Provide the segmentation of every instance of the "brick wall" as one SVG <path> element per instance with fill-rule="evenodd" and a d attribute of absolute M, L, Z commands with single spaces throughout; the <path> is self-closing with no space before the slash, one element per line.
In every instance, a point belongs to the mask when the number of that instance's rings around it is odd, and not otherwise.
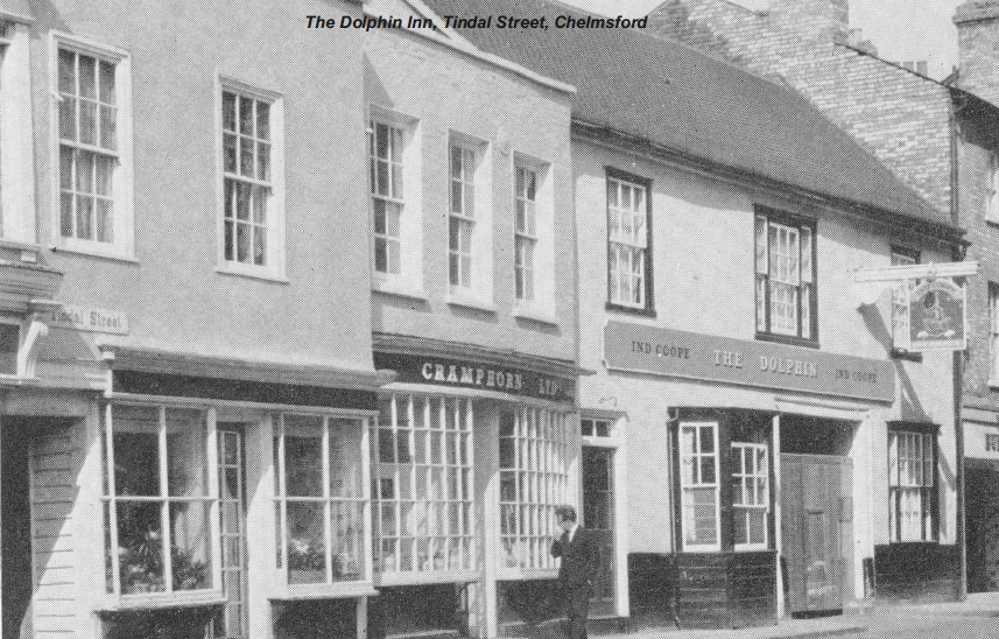
<path fill-rule="evenodd" d="M 901 180 L 920 194 L 945 217 L 950 208 L 949 94 L 946 88 L 932 81 L 839 43 L 845 32 L 847 13 L 845 0 L 799 3 L 782 0 L 773 2 L 770 13 L 757 13 L 721 0 L 675 0 L 658 8 L 651 16 L 650 27 L 662 35 L 683 40 L 696 47 L 711 34 L 717 52 L 720 48 L 727 58 L 763 75 L 778 75 L 812 101 L 825 114 L 894 171 Z M 799 5 L 808 7 L 827 24 L 821 34 L 809 14 L 801 10 Z"/>
<path fill-rule="evenodd" d="M 954 19 L 958 29 L 960 60 L 959 86 L 993 103 L 999 103 L 999 3 L 995 0 L 975 0 L 966 2 L 958 7 Z"/>

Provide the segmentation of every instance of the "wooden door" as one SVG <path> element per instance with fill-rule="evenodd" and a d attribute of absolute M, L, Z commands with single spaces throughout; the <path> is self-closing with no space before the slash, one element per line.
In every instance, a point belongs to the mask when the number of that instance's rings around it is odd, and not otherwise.
<path fill-rule="evenodd" d="M 616 574 L 614 536 L 614 449 L 584 446 L 582 450 L 583 500 L 584 527 L 593 531 L 600 543 L 601 563 L 591 600 L 590 611 L 591 616 L 610 616 L 615 614 L 615 578 Z"/>
<path fill-rule="evenodd" d="M 792 616 L 841 610 L 850 596 L 852 580 L 852 465 L 848 458 L 824 455 L 781 454 L 781 492 L 783 555 L 787 567 L 786 578 L 787 610 Z"/>

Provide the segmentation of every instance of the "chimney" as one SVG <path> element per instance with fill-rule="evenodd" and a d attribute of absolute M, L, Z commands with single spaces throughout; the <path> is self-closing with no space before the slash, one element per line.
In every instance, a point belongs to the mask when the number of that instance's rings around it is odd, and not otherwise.
<path fill-rule="evenodd" d="M 968 0 L 957 7 L 956 13 L 953 19 L 958 29 L 960 68 L 958 87 L 972 93 L 999 106 L 999 0 Z"/>
<path fill-rule="evenodd" d="M 808 39 L 831 40 L 847 43 L 849 35 L 849 13 L 848 0 L 771 0 L 769 14 L 771 22 L 775 27 L 791 30 Z"/>

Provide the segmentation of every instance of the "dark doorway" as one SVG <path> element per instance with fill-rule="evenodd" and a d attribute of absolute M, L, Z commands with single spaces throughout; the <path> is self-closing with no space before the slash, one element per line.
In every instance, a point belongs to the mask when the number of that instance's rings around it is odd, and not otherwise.
<path fill-rule="evenodd" d="M 966 479 L 967 555 L 968 576 L 967 581 L 969 593 L 988 592 L 999 591 L 999 462 L 973 459 L 969 459 L 967 464 Z"/>
<path fill-rule="evenodd" d="M 2 528 L 2 620 L 2 637 L 12 639 L 31 637 L 30 606 L 33 590 L 29 482 L 28 464 L 30 448 L 29 432 L 19 420 L 5 419 L 0 425 L 0 508 L 0 524 Z"/>
<path fill-rule="evenodd" d="M 610 448 L 584 446 L 582 450 L 583 454 L 582 472 L 583 478 L 583 505 L 584 527 L 593 531 L 600 543 L 601 564 L 591 601 L 590 614 L 594 616 L 610 616 L 615 614 L 615 585 L 616 577 L 614 539 L 615 506 L 614 493 L 614 449 Z"/>

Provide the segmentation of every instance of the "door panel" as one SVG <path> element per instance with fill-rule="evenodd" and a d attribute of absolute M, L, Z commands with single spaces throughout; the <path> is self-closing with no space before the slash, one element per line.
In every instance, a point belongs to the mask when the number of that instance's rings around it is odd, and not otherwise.
<path fill-rule="evenodd" d="M 787 597 L 788 611 L 793 614 L 841 610 L 848 599 L 852 580 L 852 518 L 851 513 L 852 469 L 850 459 L 837 456 L 782 454 L 781 459 L 782 492 L 781 496 L 783 551 L 788 573 Z"/>
<path fill-rule="evenodd" d="M 591 615 L 602 616 L 615 614 L 615 578 L 616 574 L 614 540 L 614 449 L 595 447 L 583 447 L 583 524 L 585 528 L 592 530 L 600 543 L 601 561 L 601 568 L 596 581 L 590 607 Z"/>

